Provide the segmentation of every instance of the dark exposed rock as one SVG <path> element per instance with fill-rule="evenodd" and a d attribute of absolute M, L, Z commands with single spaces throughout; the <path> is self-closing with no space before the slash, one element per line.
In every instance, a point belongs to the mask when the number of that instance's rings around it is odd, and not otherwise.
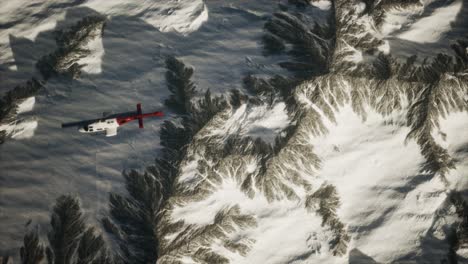
<path fill-rule="evenodd" d="M 182 114 L 188 114 L 190 110 L 190 100 L 194 97 L 196 89 L 195 85 L 191 80 L 193 73 L 193 68 L 186 67 L 183 63 L 174 57 L 170 57 L 166 59 L 166 67 L 168 70 L 166 73 L 166 80 L 169 91 L 172 93 L 169 98 L 165 102 L 166 105 L 177 113 Z"/>
<path fill-rule="evenodd" d="M 23 100 L 29 97 L 33 96 L 43 87 L 43 83 L 34 78 L 30 79 L 25 85 L 20 85 L 9 91 L 0 99 L 0 122 L 4 121 L 4 120 L 13 118 L 16 113 L 16 109 L 17 105 Z"/>
<path fill-rule="evenodd" d="M 31 231 L 24 236 L 23 245 L 20 250 L 21 264 L 40 264 L 45 258 L 45 248 L 39 240 L 39 235 L 37 229 Z"/>
<path fill-rule="evenodd" d="M 53 209 L 50 223 L 52 228 L 48 233 L 48 239 L 49 245 L 46 251 L 47 259 L 49 263 L 62 264 L 78 264 L 91 263 L 96 260 L 107 254 L 104 241 L 101 235 L 97 234 L 94 227 L 86 227 L 85 221 L 77 198 L 70 196 L 60 196 L 57 200 L 56 204 Z"/>
<path fill-rule="evenodd" d="M 374 259 L 366 255 L 358 249 L 356 248 L 355 248 L 349 252 L 349 264 L 379 264 Z"/>
<path fill-rule="evenodd" d="M 291 61 L 279 62 L 280 66 L 287 69 L 293 73 L 297 78 L 302 79 L 309 78 L 316 75 L 324 74 L 328 69 L 328 63 L 330 48 L 332 41 L 327 39 L 324 32 L 328 32 L 317 23 L 311 27 L 297 15 L 284 12 L 277 12 L 273 16 L 264 26 L 266 33 L 263 38 L 265 54 L 276 54 L 286 52 L 290 55 Z M 293 46 L 290 50 L 285 50 L 286 44 Z"/>

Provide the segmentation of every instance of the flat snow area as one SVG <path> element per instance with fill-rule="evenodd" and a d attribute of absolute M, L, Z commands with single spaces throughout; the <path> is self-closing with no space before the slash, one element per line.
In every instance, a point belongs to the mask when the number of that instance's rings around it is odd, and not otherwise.
<path fill-rule="evenodd" d="M 350 105 L 346 105 L 336 113 L 336 124 L 327 121 L 329 134 L 311 140 L 316 152 L 322 160 L 322 168 L 318 173 L 321 179 L 336 186 L 341 202 L 338 216 L 348 227 L 351 237 L 350 250 L 356 248 L 364 254 L 373 258 L 380 263 L 388 263 L 422 249 L 436 252 L 445 245 L 443 241 L 421 247 L 421 243 L 427 243 L 425 235 L 434 225 L 437 210 L 443 205 L 446 197 L 446 187 L 440 178 L 419 172 L 425 159 L 421 154 L 419 146 L 413 140 L 405 141 L 410 128 L 400 126 L 405 117 L 405 112 L 396 113 L 386 118 L 368 109 L 368 114 L 365 121 L 354 113 Z"/>
<path fill-rule="evenodd" d="M 322 10 L 330 10 L 330 9 L 332 5 L 331 1 L 327 0 L 320 0 L 316 1 L 311 1 L 311 4 L 316 7 Z"/>

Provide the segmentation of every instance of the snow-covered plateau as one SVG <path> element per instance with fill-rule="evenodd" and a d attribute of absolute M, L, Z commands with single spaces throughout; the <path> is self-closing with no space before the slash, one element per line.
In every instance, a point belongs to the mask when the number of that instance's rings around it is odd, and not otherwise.
<path fill-rule="evenodd" d="M 223 1 L 201 0 L 135 1 L 61 0 L 0 2 L 0 263 L 96 264 L 267 263 L 334 263 L 338 264 L 399 263 L 455 264 L 468 262 L 468 0 L 289 0 Z M 133 111 L 136 103 L 142 103 L 144 112 L 164 111 L 164 118 L 146 119 L 144 130 L 132 122 L 120 128 L 117 137 L 82 134 L 72 128 L 61 128 L 60 124 Z"/>

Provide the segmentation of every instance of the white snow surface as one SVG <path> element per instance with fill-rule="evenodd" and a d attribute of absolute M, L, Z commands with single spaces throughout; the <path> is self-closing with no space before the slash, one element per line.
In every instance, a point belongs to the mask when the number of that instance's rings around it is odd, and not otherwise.
<path fill-rule="evenodd" d="M 38 121 L 34 118 L 24 118 L 23 115 L 33 110 L 35 103 L 35 97 L 30 97 L 25 99 L 18 105 L 16 110 L 17 116 L 15 120 L 7 124 L 0 124 L 0 131 L 5 131 L 7 138 L 20 139 L 30 138 L 34 136 L 34 132 L 38 125 Z"/>
<path fill-rule="evenodd" d="M 347 105 L 336 114 L 336 124 L 328 122 L 327 126 L 330 133 L 312 140 L 316 152 L 323 161 L 322 168 L 318 173 L 323 180 L 336 186 L 341 202 L 341 206 L 338 212 L 340 219 L 347 224 L 353 238 L 351 244 L 355 248 L 379 262 L 389 263 L 409 253 L 420 249 L 420 242 L 426 233 L 432 226 L 435 214 L 446 198 L 445 192 L 446 188 L 440 178 L 433 178 L 419 172 L 424 159 L 420 152 L 419 146 L 414 141 L 404 142 L 410 128 L 397 125 L 405 118 L 404 112 L 398 113 L 387 119 L 369 109 L 365 122 L 351 110 L 351 106 Z M 385 124 L 390 120 L 396 125 Z"/>
<path fill-rule="evenodd" d="M 306 255 L 304 261 L 324 261 L 329 257 L 327 241 L 332 237 L 331 232 L 325 228 L 321 227 L 321 218 L 313 213 L 309 213 L 304 207 L 304 201 L 282 201 L 268 202 L 263 195 L 258 194 L 252 200 L 242 192 L 238 183 L 226 177 L 221 184 L 216 186 L 216 191 L 202 201 L 190 203 L 186 206 L 174 208 L 171 218 L 184 221 L 188 224 L 205 225 L 213 223 L 216 213 L 223 208 L 236 205 L 240 206 L 242 214 L 253 215 L 258 223 L 256 227 L 237 230 L 228 236 L 235 241 L 240 238 L 252 239 L 251 248 L 246 257 L 236 254 L 214 243 L 210 246 L 218 253 L 230 259 L 231 263 L 290 263 L 295 257 Z M 340 263 L 340 258 L 327 263 Z M 311 250 L 316 252 L 311 256 L 307 255 Z"/>
<path fill-rule="evenodd" d="M 344 52 L 349 53 L 349 55 L 346 55 L 343 59 L 344 61 L 351 62 L 356 66 L 353 67 L 357 67 L 357 64 L 363 62 L 364 58 L 362 52 L 358 50 L 346 43 L 345 42 L 346 48 L 343 49 Z"/>
<path fill-rule="evenodd" d="M 314 6 L 322 10 L 328 10 L 330 9 L 332 4 L 331 1 L 327 0 L 312 0 L 311 3 Z"/>
<path fill-rule="evenodd" d="M 123 15 L 139 17 L 163 32 L 174 31 L 185 34 L 195 31 L 205 22 L 208 20 L 208 9 L 202 0 L 160 0 L 156 1 L 142 0 L 133 1 L 121 0 L 104 1 L 96 0 L 87 1 L 83 6 L 87 6 L 99 12 L 113 16 Z"/>
<path fill-rule="evenodd" d="M 250 107 L 246 104 L 244 104 L 237 109 L 231 117 L 227 121 L 225 126 L 220 129 L 213 129 L 210 136 L 216 136 L 226 138 L 233 135 L 240 136 L 249 136 L 253 138 L 260 138 L 268 143 L 273 144 L 276 136 L 279 136 L 280 132 L 289 125 L 290 121 L 285 108 L 286 106 L 284 102 L 280 102 L 270 106 L 265 104 L 260 106 Z"/>
<path fill-rule="evenodd" d="M 28 98 L 27 98 L 17 106 L 17 114 L 20 114 L 32 111 L 34 107 L 35 103 L 35 97 L 30 97 Z"/>
<path fill-rule="evenodd" d="M 384 19 L 380 27 L 380 33 L 385 36 L 389 35 L 405 26 L 407 26 L 412 22 L 411 17 L 422 12 L 425 6 L 421 5 L 417 6 L 413 6 L 405 8 L 393 8 L 389 10 L 385 13 Z"/>
<path fill-rule="evenodd" d="M 105 53 L 102 37 L 98 33 L 98 35 L 88 42 L 84 48 L 90 51 L 89 55 L 77 61 L 77 63 L 85 66 L 81 70 L 84 72 L 92 74 L 98 74 L 102 72 L 102 59 Z M 98 31 L 101 33 L 101 30 Z"/>
<path fill-rule="evenodd" d="M 20 120 L 15 120 L 15 121 L 5 125 L 0 125 L 0 131 L 5 131 L 7 137 L 10 137 L 14 139 L 23 139 L 30 138 L 34 136 L 34 132 L 38 126 L 38 122 L 35 120 L 26 120 L 18 119 Z"/>
<path fill-rule="evenodd" d="M 455 21 L 458 14 L 461 10 L 463 4 L 463 0 L 457 0 L 446 6 L 441 7 L 435 10 L 431 15 L 422 18 L 417 21 L 409 26 L 409 28 L 402 33 L 398 34 L 397 37 L 403 39 L 421 43 L 433 43 L 439 41 L 444 33 L 448 32 L 451 28 L 451 23 Z"/>
<path fill-rule="evenodd" d="M 390 51 L 394 57 L 400 58 L 405 58 L 409 56 L 416 55 L 420 58 L 419 63 L 426 57 L 431 58 L 440 53 L 451 53 L 450 44 L 459 39 L 467 33 L 467 23 L 466 14 L 468 7 L 463 0 L 446 1 L 442 0 L 428 0 L 419 2 L 421 4 L 404 7 L 391 8 L 385 11 L 384 19 L 376 36 L 384 40 L 389 48 L 383 48 L 386 52 Z"/>
<path fill-rule="evenodd" d="M 449 175 L 446 176 L 452 184 L 451 188 L 457 190 L 462 191 L 468 184 L 468 132 L 468 112 L 457 112 L 447 115 L 445 118 L 441 117 L 439 121 L 440 123 L 440 130 L 432 132 L 437 143 L 448 150 L 449 154 L 455 159 L 456 165 L 456 169 L 450 171 Z"/>

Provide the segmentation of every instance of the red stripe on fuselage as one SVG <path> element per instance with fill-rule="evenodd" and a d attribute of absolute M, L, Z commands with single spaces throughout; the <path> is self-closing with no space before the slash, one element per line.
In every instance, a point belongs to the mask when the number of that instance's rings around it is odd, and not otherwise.
<path fill-rule="evenodd" d="M 131 121 L 136 120 L 141 118 L 152 117 L 160 117 L 164 116 L 163 112 L 152 112 L 154 113 L 139 114 L 131 116 L 125 117 L 117 117 L 116 119 L 119 126 Z"/>

